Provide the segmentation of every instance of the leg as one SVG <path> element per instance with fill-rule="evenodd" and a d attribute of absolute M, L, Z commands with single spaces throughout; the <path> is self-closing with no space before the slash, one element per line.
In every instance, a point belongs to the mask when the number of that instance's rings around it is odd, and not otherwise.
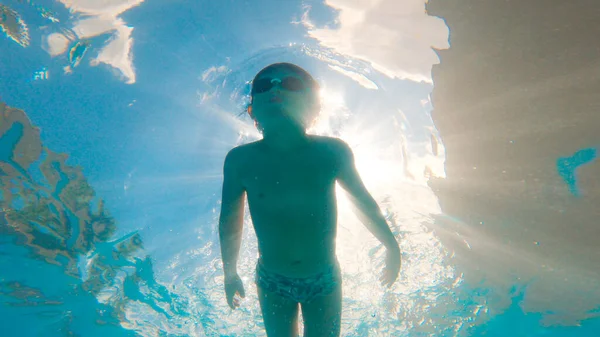
<path fill-rule="evenodd" d="M 257 285 L 259 301 L 266 331 L 268 337 L 298 337 L 298 303 L 267 290 L 263 290 L 260 286 Z"/>
<path fill-rule="evenodd" d="M 302 314 L 304 321 L 304 337 L 340 337 L 341 321 L 342 297 L 342 292 L 341 281 L 336 286 L 334 291 L 326 295 L 316 297 L 307 303 L 302 303 Z"/>

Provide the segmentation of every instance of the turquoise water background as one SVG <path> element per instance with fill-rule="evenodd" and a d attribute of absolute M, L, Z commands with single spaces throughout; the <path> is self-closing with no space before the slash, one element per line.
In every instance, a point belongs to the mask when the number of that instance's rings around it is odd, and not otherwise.
<path fill-rule="evenodd" d="M 360 173 L 389 221 L 403 251 L 403 268 L 399 281 L 387 292 L 376 283 L 383 262 L 381 245 L 356 221 L 341 197 L 338 250 L 344 278 L 343 336 L 599 336 L 599 308 L 575 310 L 572 318 L 551 308 L 527 306 L 529 286 L 544 276 L 521 277 L 518 268 L 491 272 L 465 261 L 473 242 L 487 242 L 479 236 L 461 238 L 461 248 L 447 245 L 437 236 L 444 223 L 462 221 L 442 212 L 427 179 L 444 177 L 445 150 L 431 117 L 431 93 L 434 88 L 429 71 L 438 59 L 430 48 L 447 49 L 450 33 L 442 20 L 414 10 L 428 35 L 404 35 L 405 49 L 385 53 L 376 37 L 393 38 L 394 30 L 373 31 L 372 40 L 351 34 L 355 23 L 369 21 L 360 15 L 360 2 L 282 1 L 269 0 L 249 1 L 10 1 L 1 3 L 4 33 L 0 40 L 0 168 L 2 207 L 0 215 L 0 332 L 1 336 L 265 336 L 252 279 L 257 256 L 256 240 L 247 218 L 239 268 L 248 294 L 239 310 L 231 311 L 225 301 L 216 223 L 219 207 L 223 160 L 229 148 L 261 137 L 244 113 L 251 78 L 266 64 L 283 61 L 299 64 L 313 74 L 323 87 L 323 115 L 313 132 L 343 138 L 353 147 Z M 557 168 L 575 199 L 579 194 L 573 168 L 595 160 L 596 149 L 583 149 L 568 158 L 557 158 Z M 587 288 L 570 289 L 585 298 Z"/>

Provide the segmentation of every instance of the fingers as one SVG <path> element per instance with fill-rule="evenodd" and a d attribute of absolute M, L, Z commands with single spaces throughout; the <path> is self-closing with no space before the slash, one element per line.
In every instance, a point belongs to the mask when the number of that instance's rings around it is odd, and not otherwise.
<path fill-rule="evenodd" d="M 397 279 L 398 275 L 394 275 L 389 272 L 387 270 L 383 272 L 379 279 L 380 283 L 381 281 L 382 286 L 390 287 L 394 284 Z"/>
<path fill-rule="evenodd" d="M 380 276 L 379 280 L 382 286 L 388 286 L 389 288 L 389 276 L 385 272 Z"/>
<path fill-rule="evenodd" d="M 231 309 L 235 309 L 233 301 L 233 296 L 231 296 L 228 294 L 227 293 L 226 299 L 228 304 Z"/>
<path fill-rule="evenodd" d="M 230 299 L 228 296 L 227 301 L 228 304 L 231 309 L 235 309 L 239 307 L 240 305 L 239 299 L 232 296 Z"/>
<path fill-rule="evenodd" d="M 245 293 L 242 287 L 241 292 L 239 290 L 235 292 L 230 294 L 226 294 L 227 302 L 230 308 L 233 309 L 240 307 L 240 302 L 239 298 L 234 295 L 237 294 L 243 298 L 245 298 Z"/>
<path fill-rule="evenodd" d="M 382 286 L 389 288 L 393 285 L 394 281 L 386 278 L 387 279 L 382 280 L 381 283 Z"/>
<path fill-rule="evenodd" d="M 245 291 L 242 283 L 240 279 L 230 282 L 226 283 L 225 287 L 226 297 L 227 302 L 230 308 L 234 309 L 240 306 L 240 302 L 239 297 L 246 298 L 245 297 Z M 234 295 L 238 295 L 240 297 Z"/>

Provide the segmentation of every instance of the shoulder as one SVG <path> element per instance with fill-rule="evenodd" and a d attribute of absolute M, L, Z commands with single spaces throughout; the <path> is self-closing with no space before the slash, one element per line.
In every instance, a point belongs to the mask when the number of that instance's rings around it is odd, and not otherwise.
<path fill-rule="evenodd" d="M 333 137 L 319 136 L 315 136 L 315 141 L 318 145 L 321 148 L 338 163 L 342 163 L 352 161 L 353 156 L 352 151 L 350 147 L 346 142 L 341 139 Z"/>
<path fill-rule="evenodd" d="M 350 147 L 346 142 L 341 139 L 333 137 L 321 136 L 315 136 L 315 140 L 319 145 L 321 147 L 335 152 L 339 154 L 346 154 L 351 153 Z"/>
<path fill-rule="evenodd" d="M 258 141 L 246 144 L 235 147 L 228 152 L 225 158 L 225 166 L 228 167 L 234 168 L 245 163 L 256 151 Z"/>
<path fill-rule="evenodd" d="M 310 137 L 311 139 L 318 147 L 323 148 L 327 148 L 336 149 L 342 147 L 348 146 L 344 141 L 338 138 L 334 137 L 325 136 L 311 135 Z"/>

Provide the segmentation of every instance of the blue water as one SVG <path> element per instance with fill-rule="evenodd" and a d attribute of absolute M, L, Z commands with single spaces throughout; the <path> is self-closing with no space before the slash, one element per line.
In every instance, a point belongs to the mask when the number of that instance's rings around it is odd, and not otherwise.
<path fill-rule="evenodd" d="M 568 186 L 571 193 L 576 196 L 580 196 L 580 190 L 577 183 L 577 169 L 581 166 L 593 162 L 597 157 L 597 148 L 587 148 L 578 151 L 571 156 L 557 159 L 557 169 L 559 174 Z"/>
<path fill-rule="evenodd" d="M 432 85 L 429 71 L 436 60 L 430 46 L 447 49 L 448 30 L 441 19 L 425 18 L 433 40 L 406 45 L 400 52 L 371 33 L 370 40 L 352 35 L 348 26 L 357 22 L 352 9 L 330 6 L 320 1 L 112 1 L 114 8 L 100 2 L 25 1 L 3 2 L 4 35 L 0 38 L 0 316 L 3 336 L 265 336 L 255 289 L 252 281 L 257 254 L 256 241 L 247 218 L 239 268 L 248 294 L 240 309 L 232 312 L 225 303 L 221 262 L 216 229 L 224 156 L 231 147 L 260 137 L 244 110 L 248 101 L 249 81 L 263 66 L 282 61 L 297 63 L 313 74 L 323 88 L 323 115 L 313 132 L 343 138 L 353 147 L 361 176 L 380 205 L 403 250 L 403 268 L 398 282 L 387 292 L 375 283 L 383 260 L 381 245 L 360 225 L 346 206 L 341 206 L 338 252 L 344 278 L 342 336 L 597 336 L 600 330 L 599 309 L 580 308 L 572 317 L 555 309 L 529 305 L 536 300 L 530 289 L 540 276 L 526 278 L 510 265 L 499 274 L 464 262 L 477 238 L 461 238 L 462 249 L 446 245 L 434 231 L 453 215 L 444 215 L 426 180 L 430 176 L 444 177 L 445 152 L 430 115 Z M 590 148 L 556 159 L 556 170 L 574 197 L 581 197 L 577 182 L 577 169 L 597 159 L 596 149 Z M 399 27 L 385 32 L 387 40 L 402 32 Z M 329 39 L 331 32 L 347 32 L 343 39 Z M 7 26 L 17 12 L 19 25 Z M 392 0 L 385 0 L 389 5 L 403 6 Z"/>

